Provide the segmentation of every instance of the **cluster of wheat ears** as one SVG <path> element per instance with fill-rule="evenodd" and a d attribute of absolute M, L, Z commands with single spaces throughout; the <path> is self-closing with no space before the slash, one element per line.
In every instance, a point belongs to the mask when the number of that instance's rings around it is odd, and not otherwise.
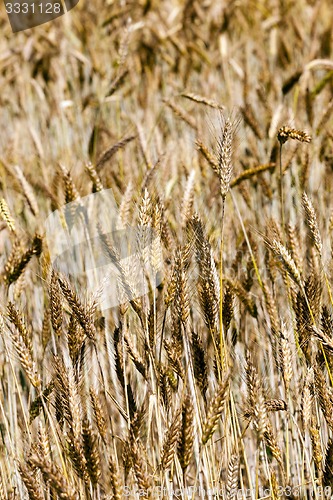
<path fill-rule="evenodd" d="M 333 495 L 333 297 L 332 293 L 333 87 L 333 14 L 330 0 L 213 1 L 103 1 L 82 2 L 71 13 L 43 26 L 13 35 L 1 13 L 0 70 L 1 105 L 0 164 L 0 375 L 0 499 L 57 500 L 144 498 L 214 499 L 263 498 L 321 498 Z M 144 294 L 135 293 L 137 271 L 121 260 L 110 234 L 97 227 L 103 258 L 114 264 L 118 272 L 116 305 L 103 310 L 98 294 L 91 293 L 85 273 L 74 276 L 55 267 L 45 233 L 45 220 L 52 211 L 73 207 L 62 222 L 69 231 L 85 196 L 111 188 L 119 207 L 116 229 L 136 228 L 139 259 L 149 261 L 157 284 L 142 273 L 147 288 Z M 154 231 L 153 244 L 145 246 L 145 230 Z"/>

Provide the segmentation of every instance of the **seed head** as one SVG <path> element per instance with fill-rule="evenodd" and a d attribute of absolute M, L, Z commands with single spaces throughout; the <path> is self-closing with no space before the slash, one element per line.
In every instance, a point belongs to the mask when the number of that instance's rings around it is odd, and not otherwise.
<path fill-rule="evenodd" d="M 278 132 L 277 137 L 281 145 L 285 143 L 289 138 L 302 142 L 306 142 L 307 143 L 311 142 L 311 138 L 306 132 L 296 129 L 291 128 L 286 126 L 284 126 L 280 128 Z"/>

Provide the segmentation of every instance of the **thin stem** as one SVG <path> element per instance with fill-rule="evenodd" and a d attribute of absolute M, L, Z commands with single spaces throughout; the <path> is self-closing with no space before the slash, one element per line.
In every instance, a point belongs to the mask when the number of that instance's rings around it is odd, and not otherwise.
<path fill-rule="evenodd" d="M 283 235 L 285 236 L 285 227 L 284 206 L 284 196 L 283 181 L 282 160 L 282 143 L 280 143 L 280 152 L 279 157 L 280 155 L 279 162 L 279 187 L 280 201 L 281 221 Z"/>
<path fill-rule="evenodd" d="M 223 229 L 224 225 L 225 203 L 225 196 L 222 195 L 222 207 L 221 230 L 221 236 L 220 259 L 220 306 L 219 310 L 220 330 L 220 363 L 221 361 L 222 373 L 226 368 L 226 352 L 224 342 L 223 314 Z"/>

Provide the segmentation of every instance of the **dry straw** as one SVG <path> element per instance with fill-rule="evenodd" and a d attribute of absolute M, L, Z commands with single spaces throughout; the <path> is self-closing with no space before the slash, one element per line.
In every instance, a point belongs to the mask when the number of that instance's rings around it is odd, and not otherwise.
<path fill-rule="evenodd" d="M 119 500 L 129 495 L 132 499 L 179 496 L 180 500 L 214 491 L 226 500 L 236 500 L 240 491 L 252 491 L 252 497 L 312 494 L 317 500 L 333 482 L 333 317 L 331 285 L 333 273 L 329 255 L 332 250 L 332 200 L 333 170 L 331 29 L 333 12 L 329 1 L 308 2 L 306 11 L 299 0 L 284 2 L 282 10 L 269 17 L 264 9 L 247 9 L 239 2 L 179 2 L 176 9 L 168 2 L 96 2 L 93 9 L 77 9 L 70 34 L 67 22 L 40 26 L 36 32 L 25 31 L 23 50 L 13 50 L 13 38 L 6 34 L 1 40 L 0 82 L 2 103 L 0 231 L 1 295 L 0 500 Z M 114 307 L 87 295 L 92 273 L 82 244 L 72 249 L 83 273 L 64 276 L 61 254 L 53 271 L 41 227 L 52 211 L 64 208 L 63 228 L 72 236 L 82 198 L 112 188 L 119 211 L 113 219 L 102 207 L 95 235 L 102 248 L 97 276 L 102 274 L 105 258 L 117 269 L 117 291 L 106 288 Z M 278 126 L 292 114 L 309 130 Z M 227 112 L 237 101 L 242 127 Z M 217 114 L 217 127 L 207 127 L 206 112 Z M 138 234 L 132 254 L 126 243 L 129 232 Z M 137 262 L 148 264 L 151 272 L 138 271 Z"/>

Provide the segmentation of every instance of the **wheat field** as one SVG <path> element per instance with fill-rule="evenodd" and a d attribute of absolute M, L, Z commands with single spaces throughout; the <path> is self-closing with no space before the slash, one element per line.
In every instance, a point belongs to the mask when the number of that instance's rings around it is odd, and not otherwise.
<path fill-rule="evenodd" d="M 1 13 L 0 66 L 0 187 L 0 374 L 0 499 L 56 500 L 165 498 L 170 499 L 224 499 L 331 498 L 333 494 L 333 201 L 333 11 L 330 0 L 198 0 L 82 1 L 71 12 L 39 27 L 13 34 L 3 9 Z M 81 240 L 74 230 L 79 220 L 89 238 Z M 68 252 L 61 251 L 62 233 L 70 236 Z M 101 200 L 92 216 L 86 200 Z M 104 267 L 113 269 L 113 282 L 104 279 Z"/>

